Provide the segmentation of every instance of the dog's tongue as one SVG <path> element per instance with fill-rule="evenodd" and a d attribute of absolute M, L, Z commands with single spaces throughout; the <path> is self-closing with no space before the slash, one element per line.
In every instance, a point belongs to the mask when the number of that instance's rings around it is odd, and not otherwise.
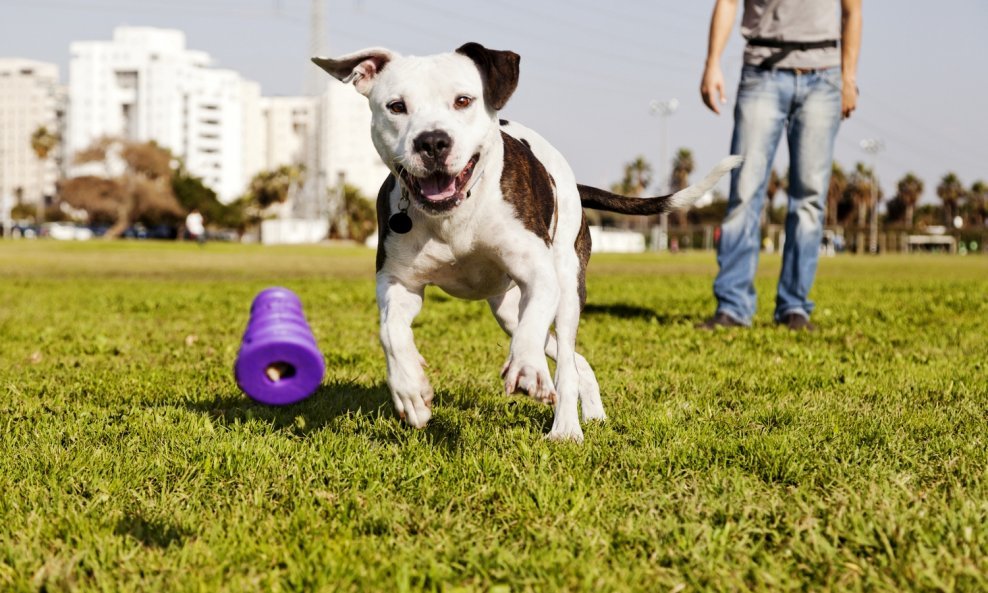
<path fill-rule="evenodd" d="M 452 197 L 457 191 L 455 177 L 439 174 L 434 174 L 418 180 L 422 196 L 431 201 L 441 201 Z"/>

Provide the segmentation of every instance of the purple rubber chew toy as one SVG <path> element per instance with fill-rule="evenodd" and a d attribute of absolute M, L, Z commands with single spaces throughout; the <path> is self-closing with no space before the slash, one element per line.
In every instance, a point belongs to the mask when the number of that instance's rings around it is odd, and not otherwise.
<path fill-rule="evenodd" d="M 300 300 L 292 291 L 281 287 L 273 287 L 264 290 L 257 295 L 252 303 L 249 322 L 245 331 L 235 365 L 236 380 L 240 388 L 255 401 L 270 405 L 288 405 L 309 397 L 321 384 L 325 371 L 324 358 L 304 317 Z"/>

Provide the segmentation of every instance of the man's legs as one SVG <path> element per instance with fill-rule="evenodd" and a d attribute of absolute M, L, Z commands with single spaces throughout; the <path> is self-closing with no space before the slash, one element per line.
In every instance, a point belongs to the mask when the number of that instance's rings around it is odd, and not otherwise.
<path fill-rule="evenodd" d="M 746 65 L 742 71 L 735 110 L 735 122 L 730 153 L 743 155 L 745 159 L 741 167 L 732 172 L 730 196 L 718 246 L 719 273 L 714 283 L 714 293 L 718 302 L 717 313 L 727 315 L 745 325 L 750 325 L 755 311 L 756 297 L 753 281 L 757 265 L 760 246 L 760 217 L 770 171 L 792 97 L 794 75 L 790 72 L 762 70 Z"/>
<path fill-rule="evenodd" d="M 834 142 L 841 118 L 841 77 L 839 67 L 824 71 L 797 75 L 795 104 L 788 130 L 788 141 L 790 154 L 789 199 L 785 227 L 786 235 L 774 317 L 777 322 L 785 322 L 788 315 L 795 314 L 808 319 L 815 305 L 807 298 L 816 274 L 823 229 L 823 218 L 832 165 Z"/>

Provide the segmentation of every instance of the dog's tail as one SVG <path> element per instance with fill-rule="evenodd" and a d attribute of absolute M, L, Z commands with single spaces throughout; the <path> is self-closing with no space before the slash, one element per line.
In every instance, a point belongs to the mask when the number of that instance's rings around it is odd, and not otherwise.
<path fill-rule="evenodd" d="M 744 158 L 735 154 L 724 159 L 699 182 L 672 194 L 662 196 L 643 198 L 635 198 L 618 195 L 601 189 L 577 184 L 583 208 L 633 215 L 647 215 L 663 213 L 690 206 L 714 186 L 722 176 L 741 164 Z"/>

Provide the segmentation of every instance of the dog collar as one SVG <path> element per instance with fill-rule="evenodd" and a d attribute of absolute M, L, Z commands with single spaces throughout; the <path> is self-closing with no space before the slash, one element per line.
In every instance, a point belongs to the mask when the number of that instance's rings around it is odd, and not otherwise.
<path fill-rule="evenodd" d="M 401 188 L 401 196 L 398 203 L 399 211 L 389 218 L 388 225 L 390 230 L 398 234 L 406 234 L 412 229 L 412 221 L 410 217 L 407 213 L 410 204 L 410 200 L 408 196 L 408 191 L 402 183 Z"/>

